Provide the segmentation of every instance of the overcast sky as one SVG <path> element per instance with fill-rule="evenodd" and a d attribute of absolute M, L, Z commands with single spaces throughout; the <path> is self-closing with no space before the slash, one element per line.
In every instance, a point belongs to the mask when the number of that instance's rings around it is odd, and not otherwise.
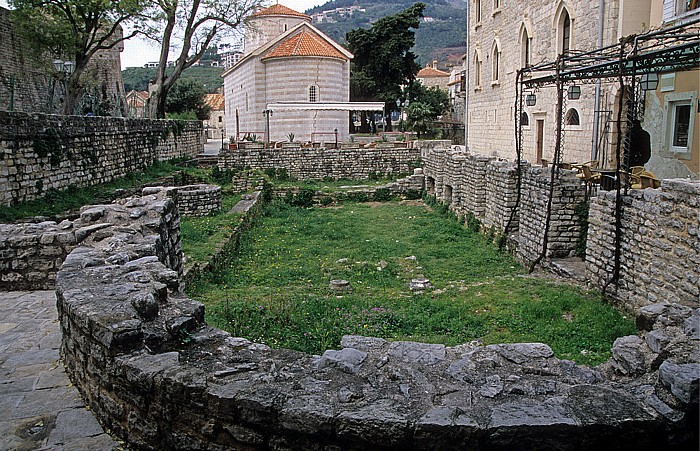
<path fill-rule="evenodd" d="M 157 61 L 158 57 L 158 49 L 152 44 L 146 41 L 138 39 L 133 39 L 125 41 L 124 50 L 121 55 L 122 68 L 131 67 L 141 67 L 149 61 Z M 280 3 L 296 11 L 303 12 L 313 7 L 326 3 L 327 0 L 281 0 Z M 7 0 L 0 0 L 0 6 L 8 8 Z M 269 5 L 278 2 L 275 0 L 265 2 Z"/>

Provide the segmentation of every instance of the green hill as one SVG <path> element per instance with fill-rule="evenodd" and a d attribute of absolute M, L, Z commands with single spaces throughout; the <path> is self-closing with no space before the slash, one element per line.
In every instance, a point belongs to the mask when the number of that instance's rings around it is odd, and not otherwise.
<path fill-rule="evenodd" d="M 194 66 L 184 70 L 181 79 L 193 78 L 204 84 L 208 93 L 216 93 L 219 88 L 223 86 L 223 79 L 221 78 L 224 68 L 220 67 Z M 126 92 L 133 90 L 142 91 L 148 90 L 148 82 L 155 77 L 156 68 L 131 67 L 123 70 L 122 75 Z"/>
<path fill-rule="evenodd" d="M 433 60 L 438 60 L 442 67 L 447 62 L 457 63 L 466 50 L 465 44 L 466 38 L 466 0 L 424 0 L 426 7 L 424 13 L 425 19 L 416 32 L 416 43 L 414 51 L 418 57 L 419 64 L 424 65 Z M 414 4 L 415 0 L 333 0 L 304 12 L 310 15 L 340 8 L 347 8 L 353 6 L 359 6 L 366 11 L 356 11 L 349 15 L 343 15 L 337 12 L 327 14 L 331 21 L 313 24 L 337 42 L 344 44 L 346 32 L 356 28 L 368 28 L 377 19 L 400 12 Z"/>

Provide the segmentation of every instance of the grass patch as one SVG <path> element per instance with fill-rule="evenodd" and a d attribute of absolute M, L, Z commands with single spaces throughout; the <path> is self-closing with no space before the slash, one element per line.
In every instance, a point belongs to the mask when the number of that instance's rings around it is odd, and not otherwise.
<path fill-rule="evenodd" d="M 240 214 L 228 213 L 237 202 L 241 200 L 241 195 L 225 194 L 222 197 L 222 208 L 219 212 L 203 217 L 182 217 L 180 223 L 182 247 L 184 253 L 190 261 L 205 262 L 220 248 L 239 223 Z"/>
<path fill-rule="evenodd" d="M 318 191 L 326 193 L 344 192 L 342 191 L 357 189 L 357 187 L 373 187 L 382 186 L 395 181 L 395 178 L 388 179 L 386 178 L 377 178 L 369 180 L 347 180 L 343 179 L 337 180 L 319 180 L 299 181 L 274 179 L 273 182 L 276 189 L 297 188 Z"/>
<path fill-rule="evenodd" d="M 376 205 L 346 203 L 336 209 L 300 209 L 275 201 L 264 219 L 245 236 L 239 253 L 233 257 L 228 267 L 189 287 L 189 294 L 206 304 L 208 322 L 233 334 L 270 345 L 315 353 L 337 347 L 343 334 L 361 334 L 394 340 L 402 339 L 453 345 L 481 338 L 485 343 L 537 341 L 549 344 L 558 356 L 586 364 L 597 364 L 607 359 L 612 342 L 619 336 L 635 333 L 634 323 L 603 302 L 599 294 L 523 276 L 524 270 L 508 255 L 502 253 L 484 237 L 423 207 L 392 203 Z M 408 282 L 422 273 L 433 282 L 435 290 L 417 295 L 408 291 Z M 352 284 L 353 292 L 340 298 L 328 288 L 330 279 L 346 279 Z"/>
<path fill-rule="evenodd" d="M 115 192 L 120 189 L 131 189 L 167 176 L 175 174 L 186 169 L 170 162 L 157 162 L 142 172 L 131 172 L 128 176 L 106 183 L 89 187 L 77 188 L 73 187 L 60 191 L 49 189 L 43 197 L 38 199 L 11 206 L 0 206 L 0 222 L 5 223 L 12 222 L 31 217 L 40 216 L 52 217 L 74 211 L 85 205 L 97 204 L 111 201 Z"/>

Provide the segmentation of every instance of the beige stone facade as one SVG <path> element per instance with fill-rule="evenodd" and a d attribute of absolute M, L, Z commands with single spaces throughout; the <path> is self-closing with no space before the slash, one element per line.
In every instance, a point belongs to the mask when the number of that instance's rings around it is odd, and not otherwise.
<path fill-rule="evenodd" d="M 468 82 L 468 147 L 471 152 L 511 159 L 515 157 L 515 108 L 517 71 L 525 66 L 554 61 L 567 48 L 571 51 L 588 51 L 618 43 L 620 37 L 649 31 L 649 27 L 660 28 L 697 16 L 693 11 L 678 11 L 687 3 L 670 0 L 584 0 L 511 2 L 506 0 L 479 0 L 470 3 L 469 19 Z M 602 81 L 598 87 L 594 84 L 581 84 L 581 95 L 579 100 L 565 100 L 562 161 L 581 162 L 598 159 L 602 167 L 612 164 L 619 89 L 615 81 Z M 647 167 L 665 177 L 697 176 L 700 151 L 698 121 L 691 121 L 691 142 L 687 150 L 681 153 L 668 149 L 669 99 L 658 91 L 648 96 L 647 114 L 642 125 L 652 135 L 652 159 Z M 523 158 L 534 164 L 552 159 L 557 135 L 556 90 L 553 86 L 532 92 L 536 97 L 536 105 L 523 107 Z M 698 99 L 698 72 L 677 73 L 676 99 L 672 94 L 670 101 Z"/>
<path fill-rule="evenodd" d="M 224 73 L 224 91 L 227 116 L 227 135 L 241 139 L 247 135 L 255 135 L 258 140 L 285 141 L 293 134 L 295 141 L 312 142 L 334 142 L 336 138 L 340 141 L 347 140 L 349 133 L 349 115 L 347 110 L 324 109 L 323 105 L 329 105 L 349 102 L 350 59 L 352 55 L 310 24 L 310 18 L 280 5 L 275 5 L 253 16 L 246 40 L 245 56 L 239 63 Z M 264 114 L 271 109 L 272 104 L 287 103 L 284 109 L 277 108 L 269 115 Z M 291 103 L 303 105 L 305 109 L 290 108 Z"/>

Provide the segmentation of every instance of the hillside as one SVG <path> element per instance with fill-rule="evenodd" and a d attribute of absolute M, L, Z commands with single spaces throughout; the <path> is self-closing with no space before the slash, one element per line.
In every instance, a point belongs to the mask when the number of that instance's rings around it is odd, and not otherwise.
<path fill-rule="evenodd" d="M 223 79 L 221 78 L 224 68 L 220 67 L 193 66 L 183 71 L 181 79 L 193 78 L 204 84 L 208 93 L 216 93 L 219 88 L 223 85 Z M 122 74 L 126 93 L 132 90 L 143 91 L 147 90 L 149 81 L 155 77 L 156 68 L 132 67 L 123 69 Z"/>
<path fill-rule="evenodd" d="M 458 62 L 465 51 L 466 29 L 465 21 L 466 0 L 424 0 L 426 7 L 424 14 L 425 18 L 416 32 L 416 43 L 414 51 L 418 57 L 419 64 L 423 65 L 435 59 L 439 61 L 442 66 L 448 61 Z M 380 18 L 397 13 L 409 7 L 417 1 L 411 0 L 333 0 L 304 12 L 311 15 L 354 6 L 358 6 L 363 10 L 346 13 L 337 11 L 325 14 L 324 20 L 320 22 L 315 21 L 314 25 L 339 43 L 344 43 L 346 32 L 356 28 L 368 28 L 375 21 Z"/>

